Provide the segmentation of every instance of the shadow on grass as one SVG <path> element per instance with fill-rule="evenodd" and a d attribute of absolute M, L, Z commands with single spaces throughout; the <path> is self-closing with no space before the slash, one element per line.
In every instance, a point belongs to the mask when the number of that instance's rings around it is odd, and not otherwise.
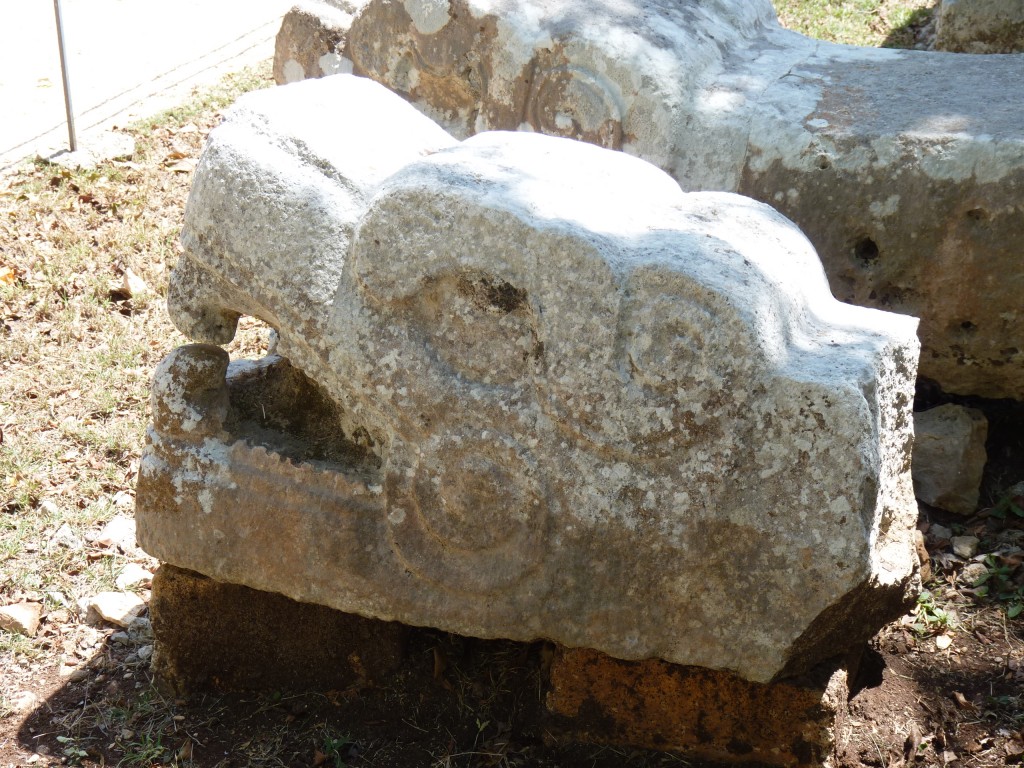
<path fill-rule="evenodd" d="M 883 48 L 913 49 L 919 45 L 923 45 L 930 49 L 934 36 L 935 24 L 938 20 L 940 0 L 936 0 L 931 7 L 915 9 L 903 24 L 892 29 L 881 44 Z"/>

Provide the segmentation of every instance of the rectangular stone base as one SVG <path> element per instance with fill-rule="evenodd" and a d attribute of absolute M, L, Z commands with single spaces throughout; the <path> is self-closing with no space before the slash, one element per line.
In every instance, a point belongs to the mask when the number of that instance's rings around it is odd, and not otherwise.
<path fill-rule="evenodd" d="M 837 666 L 823 671 L 816 679 L 768 684 L 752 683 L 727 672 L 675 665 L 658 660 L 625 662 L 588 649 L 559 649 L 552 660 L 547 706 L 561 721 L 561 730 L 568 739 L 681 752 L 689 756 L 723 762 L 752 762 L 800 768 L 830 764 L 848 698 L 847 671 Z"/>
<path fill-rule="evenodd" d="M 370 620 L 317 605 L 296 602 L 284 596 L 220 582 L 165 563 L 154 575 L 150 610 L 155 642 L 153 672 L 161 688 L 177 695 L 204 690 L 249 690 L 320 691 L 343 688 L 385 675 L 401 663 L 407 628 L 397 623 Z"/>
<path fill-rule="evenodd" d="M 553 734 L 556 742 L 580 742 L 679 752 L 688 757 L 723 763 L 754 762 L 790 768 L 829 766 L 848 697 L 846 670 L 837 666 L 824 670 L 814 679 L 757 685 L 726 672 L 675 665 L 658 660 L 626 662 L 589 649 L 566 649 L 547 644 L 542 651 L 521 643 L 522 654 L 510 654 L 508 641 L 479 641 L 481 658 L 457 673 L 469 688 L 489 691 L 497 670 L 514 656 L 537 665 L 509 676 L 529 691 L 547 686 L 546 709 L 538 702 L 526 730 Z M 210 690 L 326 691 L 374 681 L 391 690 L 412 684 L 411 701 L 431 682 L 403 674 L 409 664 L 422 665 L 422 650 L 448 638 L 458 645 L 459 637 L 356 616 L 238 585 L 223 583 L 174 566 L 163 565 L 154 577 L 150 609 L 155 638 L 153 669 L 159 685 L 174 696 Z M 419 660 L 406 658 L 406 645 L 420 647 Z"/>

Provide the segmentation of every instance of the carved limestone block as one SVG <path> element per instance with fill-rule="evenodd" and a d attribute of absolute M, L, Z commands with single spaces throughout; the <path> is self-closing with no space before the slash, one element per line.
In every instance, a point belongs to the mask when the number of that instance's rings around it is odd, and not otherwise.
<path fill-rule="evenodd" d="M 834 301 L 813 248 L 792 224 L 763 204 L 726 193 L 685 194 L 669 176 L 637 158 L 578 142 L 526 133 L 485 133 L 459 143 L 414 130 L 397 148 L 376 139 L 409 106 L 377 85 L 343 76 L 304 83 L 301 99 L 330 98 L 349 87 L 387 108 L 353 113 L 363 126 L 341 128 L 330 150 L 318 146 L 323 123 L 288 122 L 299 98 L 288 88 L 246 99 L 210 137 L 187 213 L 184 268 L 205 275 L 202 283 L 178 281 L 170 305 L 184 330 L 202 341 L 224 341 L 230 324 L 204 321 L 253 311 L 277 327 L 281 357 L 229 365 L 227 353 L 208 343 L 179 348 L 156 371 L 154 411 L 138 487 L 139 537 L 148 551 L 167 562 L 225 581 L 369 616 L 483 637 L 546 638 L 628 659 L 661 658 L 674 663 L 728 669 L 757 682 L 796 672 L 843 651 L 900 613 L 915 584 L 914 505 L 910 478 L 911 404 L 918 348 L 914 320 Z"/>
<path fill-rule="evenodd" d="M 807 234 L 821 256 L 835 296 L 845 301 L 921 317 L 921 375 L 936 380 L 947 392 L 1024 399 L 1024 312 L 1018 311 L 1024 283 L 1024 56 L 954 56 L 940 53 L 859 48 L 812 40 L 780 27 L 768 0 L 372 0 L 360 8 L 337 52 L 354 71 L 386 84 L 461 139 L 484 130 L 528 130 L 587 141 L 642 157 L 672 175 L 685 189 L 739 192 L 778 208 Z"/>

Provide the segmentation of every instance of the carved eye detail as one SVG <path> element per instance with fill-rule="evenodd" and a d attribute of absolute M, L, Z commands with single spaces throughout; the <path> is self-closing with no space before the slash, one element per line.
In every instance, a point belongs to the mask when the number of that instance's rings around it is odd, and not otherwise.
<path fill-rule="evenodd" d="M 678 296 L 660 294 L 646 297 L 642 312 L 634 312 L 631 325 L 626 331 L 625 350 L 633 378 L 648 388 L 656 391 L 673 392 L 700 379 L 713 361 L 708 358 L 714 347 L 715 319 L 708 306 L 698 301 L 688 300 L 682 302 Z"/>
<path fill-rule="evenodd" d="M 394 550 L 413 574 L 449 589 L 457 587 L 469 593 L 485 593 L 512 586 L 540 567 L 549 518 L 549 490 L 534 456 L 509 435 L 491 430 L 481 431 L 462 429 L 435 436 L 424 445 L 423 456 L 412 471 L 393 473 L 386 481 L 389 508 L 388 525 Z"/>
<path fill-rule="evenodd" d="M 473 380 L 489 384 L 506 384 L 521 380 L 532 371 L 540 355 L 541 348 L 535 327 L 534 316 L 525 291 L 495 276 L 478 274 L 461 274 L 434 278 L 415 298 L 413 304 L 413 322 L 421 329 L 437 357 L 452 369 Z"/>
<path fill-rule="evenodd" d="M 752 363 L 751 331 L 722 297 L 700 286 L 684 276 L 655 269 L 637 271 L 632 279 L 627 300 L 620 318 L 619 338 L 632 380 L 651 392 L 686 398 L 721 389 L 737 371 L 745 370 Z"/>

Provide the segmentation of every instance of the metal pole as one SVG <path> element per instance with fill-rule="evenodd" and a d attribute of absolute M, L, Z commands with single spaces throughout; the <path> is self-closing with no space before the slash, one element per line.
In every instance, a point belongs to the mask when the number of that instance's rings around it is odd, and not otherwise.
<path fill-rule="evenodd" d="M 70 89 L 62 21 L 60 0 L 54 0 L 54 8 L 56 21 L 58 41 L 62 75 L 64 96 L 68 128 L 69 142 L 71 152 L 77 151 L 77 143 Z"/>

